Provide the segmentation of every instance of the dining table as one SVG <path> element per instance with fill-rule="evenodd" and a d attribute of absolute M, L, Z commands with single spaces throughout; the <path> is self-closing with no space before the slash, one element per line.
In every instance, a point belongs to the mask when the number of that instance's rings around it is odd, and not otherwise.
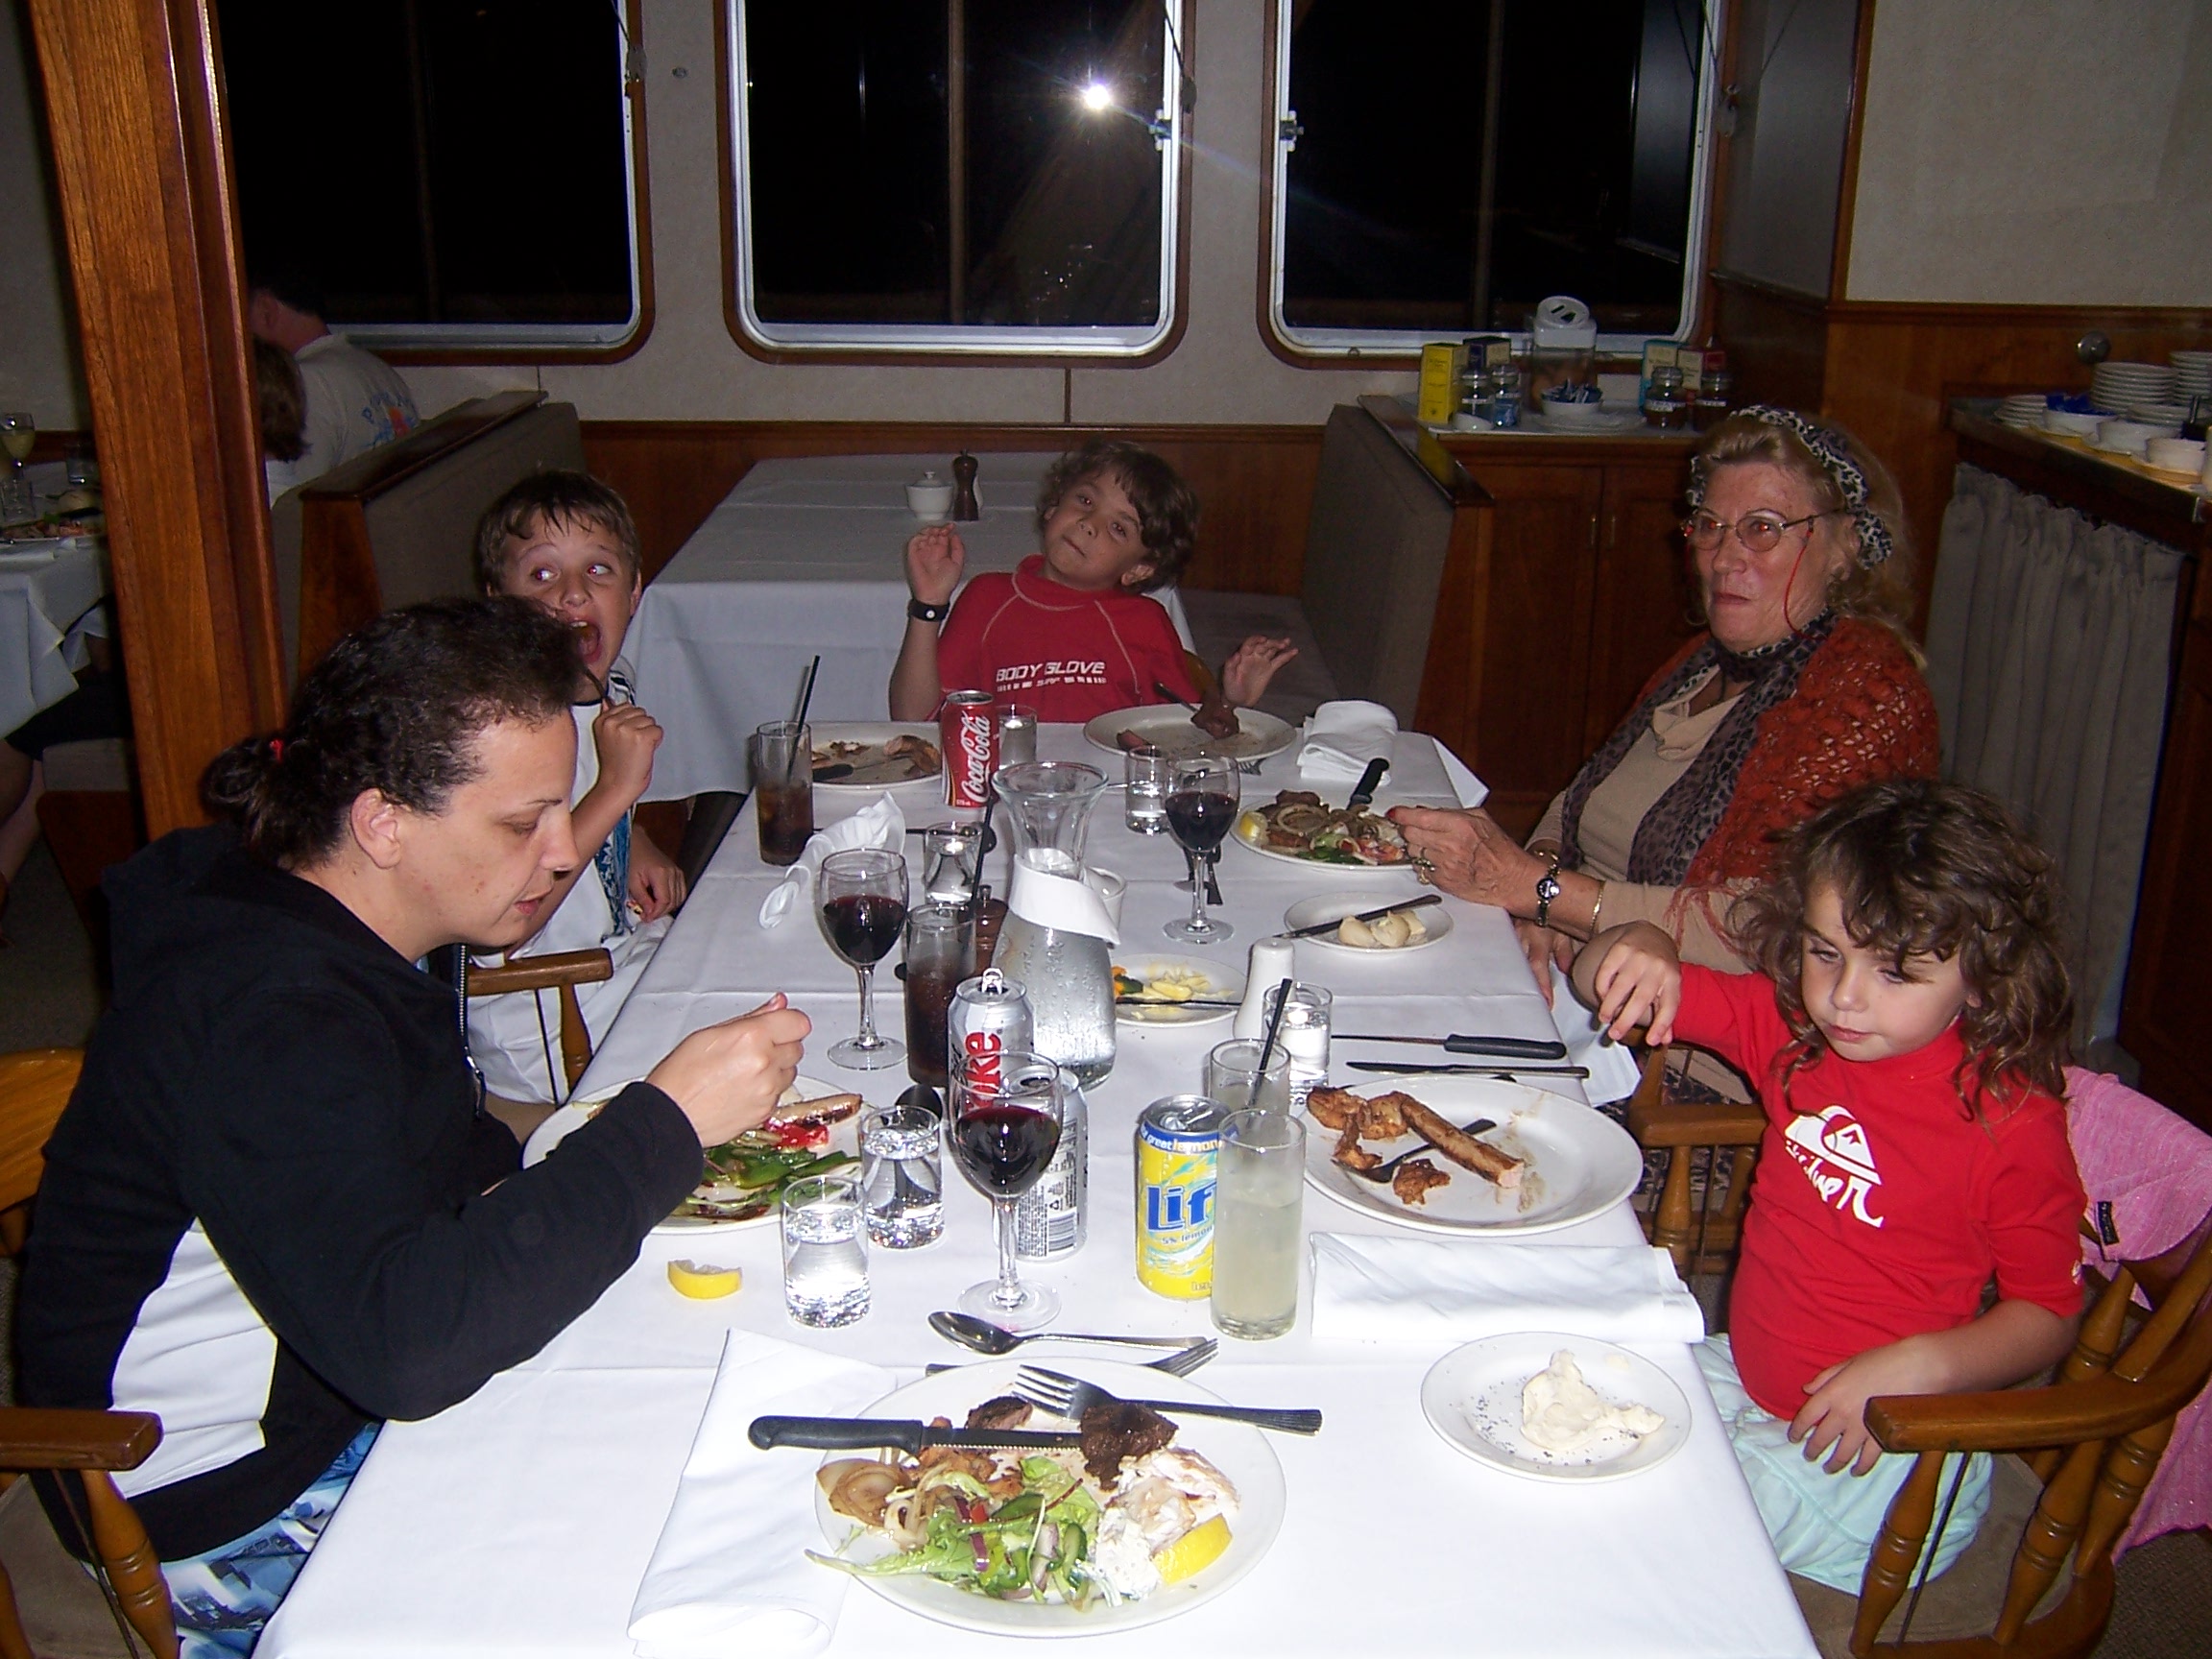
<path fill-rule="evenodd" d="M 929 469 L 949 484 L 951 458 L 902 454 L 765 459 L 752 468 L 647 586 L 624 645 L 638 701 L 664 730 L 647 798 L 665 801 L 749 787 L 745 739 L 758 724 L 790 717 L 810 662 L 819 658 L 808 712 L 816 722 L 883 721 L 887 714 L 889 682 L 906 628 L 903 549 L 929 521 L 909 509 L 904 487 Z M 976 455 L 979 518 L 951 525 L 966 548 L 966 573 L 1011 572 L 1039 547 L 1035 513 L 1039 486 L 1058 452 L 989 451 Z M 1156 591 L 1188 649 L 1192 639 L 1181 597 L 1172 587 Z"/>
<path fill-rule="evenodd" d="M 87 661 L 79 627 L 100 607 L 108 590 L 108 561 L 104 536 L 77 535 L 35 540 L 25 537 L 0 541 L 0 733 L 12 732 L 37 711 L 63 699 L 78 687 L 74 672 Z M 47 506 L 67 488 L 62 463 L 39 463 L 27 469 L 35 494 Z"/>
<path fill-rule="evenodd" d="M 932 1363 L 976 1361 L 926 1322 L 996 1267 L 989 1209 L 946 1162 L 944 1237 L 920 1250 L 870 1250 L 871 1310 L 843 1330 L 805 1329 L 785 1316 L 775 1223 L 703 1234 L 657 1229 L 594 1306 L 539 1353 L 436 1417 L 388 1424 L 257 1649 L 264 1659 L 633 1654 L 628 1626 L 707 1413 L 727 1342 L 870 1364 L 902 1386 Z M 1085 1636 L 1084 1653 L 1244 1652 L 1338 1659 L 1350 1654 L 1744 1655 L 1791 1659 L 1815 1652 L 1686 1338 L 1627 1345 L 1679 1388 L 1691 1419 L 1677 1454 L 1631 1478 L 1595 1482 L 1525 1479 L 1462 1455 L 1423 1415 L 1423 1378 L 1460 1341 L 1431 1327 L 1390 1335 L 1316 1334 L 1312 1259 L 1305 1261 L 1294 1328 L 1276 1340 L 1230 1340 L 1190 1382 L 1234 1403 L 1321 1409 L 1318 1435 L 1268 1435 L 1284 1479 L 1280 1530 L 1242 1578 L 1163 1626 Z M 765 927 L 761 906 L 786 874 L 761 862 L 750 805 L 709 865 L 575 1091 L 589 1101 L 645 1074 L 684 1034 L 783 993 L 814 1022 L 802 1078 L 882 1105 L 909 1086 L 905 1070 L 841 1070 L 821 1055 L 857 1021 L 857 986 L 804 905 Z M 1060 1295 L 1062 1331 L 1210 1336 L 1209 1304 L 1153 1294 L 1135 1276 L 1134 1129 L 1148 1102 L 1198 1089 L 1206 1052 L 1230 1033 L 1227 1012 L 1214 1023 L 1121 1025 L 1112 1071 L 1085 1090 L 1089 1114 L 1088 1241 L 1072 1256 L 1021 1269 Z M 1296 978 L 1331 990 L 1337 1033 L 1477 1033 L 1542 1040 L 1555 1033 L 1503 912 L 1445 899 L 1453 927 L 1420 950 L 1355 952 L 1302 939 L 1293 948 Z M 1170 941 L 1163 927 L 1188 909 L 1183 854 L 1168 836 L 1133 833 L 1112 790 L 1093 813 L 1085 860 L 1125 878 L 1116 964 L 1186 956 L 1240 982 L 1252 943 L 1280 933 L 1291 903 L 1349 884 L 1379 905 L 1424 893 L 1410 873 L 1318 870 L 1229 842 L 1217 869 L 1230 940 L 1201 947 Z M 921 1618 L 869 1582 L 845 1584 L 825 1646 L 731 1643 L 724 1651 L 951 1657 L 1018 1652 L 1022 1636 L 981 1633 Z M 1472 780 L 1431 737 L 1400 733 L 1378 803 L 1456 804 Z M 1308 1186 L 1301 1222 L 1314 1247 L 1331 1235 L 1369 1245 L 1417 1234 Z M 1627 1247 L 1649 1254 L 1624 1197 L 1563 1227 L 1516 1239 L 1523 1248 Z M 686 1300 L 665 1273 L 681 1258 L 742 1269 L 742 1289 L 724 1300 Z M 1240 781 L 1246 805 L 1304 785 L 1295 743 Z M 933 778 L 888 791 L 909 829 L 950 818 Z M 1332 1078 L 1354 1083 L 1350 1059 L 1439 1060 L 1443 1055 L 1337 1036 Z M 1045 726 L 1040 755 L 1121 771 L 1074 726 Z M 816 787 L 818 823 L 881 800 L 881 792 Z M 1591 1114 L 1573 1077 L 1529 1075 L 1561 1114 Z M 1038 1341 L 1021 1355 L 1078 1371 L 1102 1352 Z M 887 962 L 878 974 L 879 1022 L 900 1034 L 898 984 Z M 809 1525 L 770 1540 L 770 1553 L 832 1547 Z M 759 1452 L 809 1484 L 818 1452 Z M 1003 884 L 1002 851 L 983 875 Z M 1485 1238 L 1454 1248 L 1508 1248 Z"/>

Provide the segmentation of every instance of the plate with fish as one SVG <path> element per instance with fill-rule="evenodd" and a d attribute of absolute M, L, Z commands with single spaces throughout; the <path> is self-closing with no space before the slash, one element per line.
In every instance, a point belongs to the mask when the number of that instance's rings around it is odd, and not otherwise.
<path fill-rule="evenodd" d="M 1671 1458 L 1687 1442 L 1691 1422 L 1689 1401 L 1680 1386 L 1652 1361 L 1624 1348 L 1588 1337 L 1555 1333 L 1519 1333 L 1474 1341 L 1445 1356 L 1427 1373 L 1420 1391 L 1424 1414 L 1440 1438 L 1476 1461 L 1526 1479 L 1581 1484 L 1617 1480 L 1645 1473 Z"/>
<path fill-rule="evenodd" d="M 1246 989 L 1243 975 L 1222 966 L 1192 957 L 1140 953 L 1113 966 L 1117 1022 L 1123 1024 L 1164 1026 L 1196 1026 L 1226 1021 L 1234 1016 Z M 1193 1001 L 1223 1006 L 1185 1006 Z M 1128 998 L 1143 998 L 1139 1002 L 1126 1001 Z"/>
<path fill-rule="evenodd" d="M 814 784 L 817 788 L 879 791 L 887 787 L 939 778 L 943 771 L 936 726 L 920 723 L 836 723 L 812 726 Z"/>
<path fill-rule="evenodd" d="M 1093 746 L 1117 757 L 1132 749 L 1147 747 L 1176 757 L 1204 753 L 1244 760 L 1261 760 L 1289 749 L 1297 737 L 1297 730 L 1277 717 L 1252 708 L 1234 710 L 1238 729 L 1233 735 L 1216 737 L 1194 724 L 1190 710 L 1179 704 L 1164 704 L 1119 709 L 1094 717 L 1084 726 L 1084 736 Z"/>

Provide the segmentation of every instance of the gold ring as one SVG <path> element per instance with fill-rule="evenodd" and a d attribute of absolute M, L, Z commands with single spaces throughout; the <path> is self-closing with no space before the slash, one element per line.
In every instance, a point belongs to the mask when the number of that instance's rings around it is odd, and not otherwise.
<path fill-rule="evenodd" d="M 1418 881 L 1424 885 L 1431 884 L 1435 867 L 1431 861 L 1424 855 L 1415 853 L 1412 859 Z"/>

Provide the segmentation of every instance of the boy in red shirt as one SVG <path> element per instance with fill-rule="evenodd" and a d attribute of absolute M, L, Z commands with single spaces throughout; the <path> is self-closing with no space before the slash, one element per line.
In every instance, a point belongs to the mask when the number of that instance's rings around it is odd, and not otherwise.
<path fill-rule="evenodd" d="M 1859 789 L 1793 834 L 1776 872 L 1738 905 L 1731 927 L 1760 974 L 1731 975 L 1679 963 L 1665 932 L 1638 923 L 1594 939 L 1576 960 L 1575 983 L 1619 1038 L 1648 1019 L 1652 1043 L 1681 1040 L 1714 1051 L 1756 1082 L 1767 1118 L 1731 1299 L 1729 1334 L 1707 1339 L 1698 1356 L 1763 1517 L 1788 1570 L 1856 1594 L 1885 1514 L 1914 1458 L 1883 1453 L 1863 1421 L 1870 1397 L 2002 1388 L 2042 1370 L 2070 1351 L 2080 1304 L 2077 1225 L 2084 1207 L 2060 1101 L 2072 999 L 2057 945 L 2052 865 L 1990 799 L 1954 784 L 1899 781 Z M 1970 1542 L 1987 1504 L 1988 1459 L 1969 1458 L 1933 1565 L 1940 1573 Z M 1998 1300 L 1982 1309 L 1992 1276 Z"/>
<path fill-rule="evenodd" d="M 910 618 L 889 688 L 890 714 L 897 720 L 929 719 L 951 690 L 979 690 L 1036 708 L 1044 722 L 1081 722 L 1116 709 L 1165 702 L 1156 685 L 1193 704 L 1200 696 L 1168 613 L 1147 591 L 1172 582 L 1192 556 L 1198 506 L 1190 487 L 1160 457 L 1125 442 L 1094 440 L 1054 465 L 1042 484 L 1037 518 L 1041 549 L 1013 574 L 981 573 L 947 611 L 964 567 L 964 547 L 951 526 L 935 526 L 915 536 L 906 546 Z M 1256 636 L 1246 639 L 1222 669 L 1222 691 L 1234 706 L 1257 702 L 1277 669 L 1296 654 L 1289 641 Z"/>

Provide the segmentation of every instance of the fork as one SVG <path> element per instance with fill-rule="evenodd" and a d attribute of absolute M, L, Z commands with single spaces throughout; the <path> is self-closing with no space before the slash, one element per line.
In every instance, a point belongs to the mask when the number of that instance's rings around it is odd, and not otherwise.
<path fill-rule="evenodd" d="M 1314 1434 L 1321 1429 L 1322 1415 L 1317 1409 L 1253 1408 L 1186 1401 L 1125 1400 L 1080 1379 L 1034 1366 L 1022 1366 L 1018 1374 L 1015 1395 L 1050 1413 L 1073 1420 L 1096 1404 L 1139 1405 L 1158 1411 L 1220 1418 L 1285 1432 Z"/>
<path fill-rule="evenodd" d="M 1207 1338 L 1194 1341 L 1188 1346 L 1144 1363 L 1144 1368 L 1154 1369 L 1177 1377 L 1187 1377 L 1215 1357 L 1218 1349 L 1218 1339 Z M 932 1375 L 961 1367 L 950 1364 L 931 1364 L 926 1367 L 926 1374 Z"/>

